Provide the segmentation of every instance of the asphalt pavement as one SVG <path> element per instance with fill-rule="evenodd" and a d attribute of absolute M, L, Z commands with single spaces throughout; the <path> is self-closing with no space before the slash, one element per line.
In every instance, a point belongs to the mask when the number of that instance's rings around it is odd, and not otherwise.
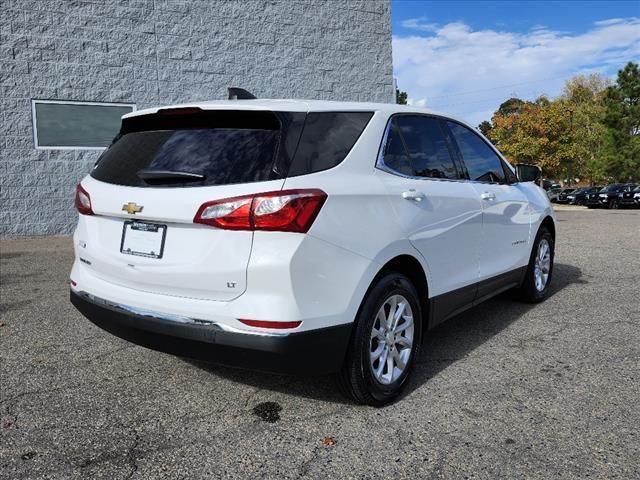
<path fill-rule="evenodd" d="M 380 409 L 354 405 L 336 393 L 332 378 L 288 378 L 211 366 L 144 349 L 105 333 L 84 319 L 69 303 L 67 282 L 72 259 L 71 238 L 65 237 L 0 242 L 0 478 L 110 479 L 183 478 L 413 478 L 490 479 L 549 478 L 640 479 L 640 211 L 559 210 L 557 252 L 551 297 L 541 305 L 523 305 L 506 293 L 449 321 L 429 335 L 405 395 L 393 405 Z"/>

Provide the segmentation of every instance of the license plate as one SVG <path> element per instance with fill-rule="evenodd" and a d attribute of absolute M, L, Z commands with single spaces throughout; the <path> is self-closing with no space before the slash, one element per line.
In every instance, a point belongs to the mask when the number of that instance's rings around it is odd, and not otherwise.
<path fill-rule="evenodd" d="M 120 249 L 121 253 L 126 254 L 158 259 L 162 258 L 167 227 L 165 225 L 134 221 L 124 221 L 121 245 Z"/>

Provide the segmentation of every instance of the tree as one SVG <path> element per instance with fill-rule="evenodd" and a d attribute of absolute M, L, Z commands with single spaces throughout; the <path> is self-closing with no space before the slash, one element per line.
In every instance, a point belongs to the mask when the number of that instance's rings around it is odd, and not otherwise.
<path fill-rule="evenodd" d="M 562 94 L 557 98 L 552 100 L 542 95 L 532 102 L 513 97 L 502 103 L 489 122 L 483 122 L 479 127 L 501 150 L 511 162 L 537 164 L 542 167 L 546 176 L 567 179 L 586 178 L 593 182 L 604 182 L 614 180 L 627 181 L 640 179 L 640 67 L 630 61 L 619 73 L 615 85 L 600 75 L 578 75 L 566 81 Z"/>
<path fill-rule="evenodd" d="M 530 163 L 539 165 L 546 176 L 552 177 L 560 174 L 571 157 L 571 143 L 569 137 L 570 123 L 566 105 L 559 101 L 552 102 L 544 96 L 540 96 L 533 102 L 525 102 L 519 99 L 510 99 L 502 104 L 491 119 L 493 127 L 489 133 L 491 138 L 500 148 L 510 161 L 517 163 Z"/>
<path fill-rule="evenodd" d="M 481 133 L 487 137 L 489 137 L 490 132 L 492 128 L 492 126 L 490 122 L 485 120 L 478 125 L 478 129 L 482 132 Z"/>
<path fill-rule="evenodd" d="M 496 113 L 506 116 L 517 114 L 521 113 L 524 106 L 527 102 L 524 101 L 518 98 L 512 97 L 501 104 L 498 109 Z"/>
<path fill-rule="evenodd" d="M 588 76 L 578 75 L 568 80 L 565 84 L 561 98 L 565 99 L 570 119 L 570 134 L 572 145 L 570 164 L 569 170 L 577 177 L 589 179 L 591 183 L 599 183 L 607 181 L 609 176 L 606 170 L 604 156 L 606 128 L 603 124 L 604 112 L 603 97 L 605 90 L 612 84 L 609 80 L 596 73 Z"/>
<path fill-rule="evenodd" d="M 396 104 L 400 104 L 405 105 L 407 104 L 407 93 L 396 88 Z"/>
<path fill-rule="evenodd" d="M 618 180 L 627 181 L 640 178 L 640 70 L 637 63 L 629 62 L 618 74 L 616 84 L 607 88 L 604 95 L 604 116 L 603 123 L 607 128 L 605 154 L 607 166 L 607 173 Z"/>
<path fill-rule="evenodd" d="M 590 75 L 578 75 L 571 78 L 565 82 L 562 94 L 563 98 L 575 104 L 586 104 L 601 101 L 602 94 L 611 85 L 611 81 L 599 74 L 592 74 Z"/>

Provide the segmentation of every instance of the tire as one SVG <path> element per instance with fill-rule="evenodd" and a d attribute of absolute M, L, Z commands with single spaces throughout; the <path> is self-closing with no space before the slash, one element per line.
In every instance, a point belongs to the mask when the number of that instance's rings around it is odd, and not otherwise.
<path fill-rule="evenodd" d="M 348 352 L 342 369 L 337 375 L 337 382 L 342 393 L 361 404 L 379 407 L 390 403 L 400 394 L 419 353 L 422 329 L 422 314 L 416 289 L 406 276 L 393 272 L 382 272 L 374 281 L 362 303 L 356 318 Z M 381 322 L 393 308 L 393 299 L 397 300 L 393 312 L 404 312 L 397 324 L 396 334 L 384 335 L 385 325 Z M 397 362 L 394 368 L 389 369 L 390 362 Z M 411 347 L 406 346 L 409 337 L 411 337 Z M 381 363 L 383 357 L 388 359 L 391 354 L 391 359 Z M 403 362 L 405 366 L 399 373 L 395 367 L 400 370 Z M 376 361 L 371 359 L 374 355 L 379 355 Z M 408 318 L 410 313 L 412 322 Z"/>
<path fill-rule="evenodd" d="M 544 300 L 547 296 L 550 284 L 552 279 L 554 258 L 554 241 L 553 237 L 547 228 L 543 226 L 539 230 L 532 249 L 529 262 L 522 285 L 517 291 L 521 300 L 528 303 L 538 303 Z M 546 241 L 549 255 L 548 261 L 541 264 L 536 264 L 540 254 L 541 244 Z M 541 277 L 544 281 L 541 289 L 541 284 L 537 282 L 537 266 L 541 266 Z M 546 280 L 544 277 L 545 266 L 546 264 Z"/>

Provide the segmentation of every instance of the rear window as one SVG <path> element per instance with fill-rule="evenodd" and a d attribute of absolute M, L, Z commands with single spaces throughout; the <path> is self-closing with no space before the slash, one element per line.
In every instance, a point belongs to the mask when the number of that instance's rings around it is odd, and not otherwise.
<path fill-rule="evenodd" d="M 312 113 L 248 111 L 204 111 L 199 109 L 183 108 L 170 110 L 160 110 L 157 114 L 134 117 L 124 120 L 120 132 L 110 147 L 103 153 L 91 174 L 97 180 L 125 186 L 184 187 L 251 183 L 310 173 L 331 168 L 341 162 L 349 152 L 371 117 L 371 112 L 324 112 Z"/>
<path fill-rule="evenodd" d="M 123 121 L 122 130 L 112 145 L 103 154 L 91 174 L 96 179 L 114 184 L 130 186 L 205 186 L 262 181 L 277 177 L 273 169 L 280 138 L 280 124 L 273 114 L 245 115 L 226 115 L 222 112 L 186 114 L 171 111 L 143 117 L 135 117 Z"/>

